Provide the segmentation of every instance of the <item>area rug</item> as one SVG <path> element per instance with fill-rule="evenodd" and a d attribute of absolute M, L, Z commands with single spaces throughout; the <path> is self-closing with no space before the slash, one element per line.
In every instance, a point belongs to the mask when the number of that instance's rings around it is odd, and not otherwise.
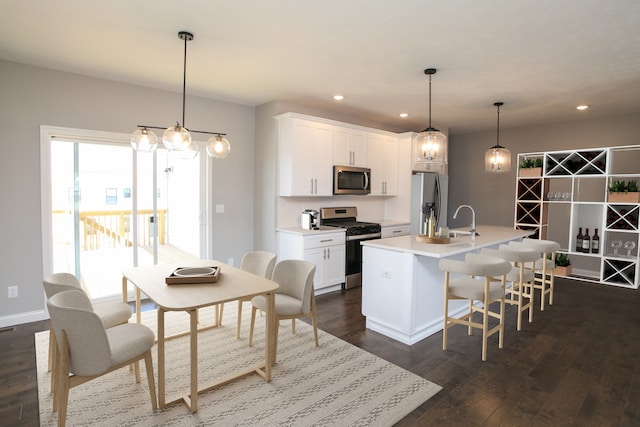
<path fill-rule="evenodd" d="M 125 368 L 70 389 L 67 425 L 154 426 L 391 426 L 438 392 L 441 387 L 320 330 L 318 347 L 314 347 L 312 326 L 297 320 L 295 335 L 291 330 L 290 321 L 282 321 L 278 340 L 278 360 L 272 371 L 272 381 L 268 383 L 255 374 L 199 395 L 199 412 L 191 414 L 184 403 L 176 403 L 162 410 L 152 411 L 144 367 L 141 362 L 142 382 L 136 385 L 134 374 Z M 203 385 L 227 374 L 264 360 L 264 317 L 257 316 L 253 347 L 248 347 L 247 338 L 250 315 L 250 303 L 244 313 L 241 339 L 236 338 L 236 304 L 230 302 L 226 308 L 222 326 L 199 333 L 199 386 Z M 181 337 L 167 342 L 167 402 L 177 398 L 189 389 L 189 338 Z M 36 333 L 37 369 L 41 426 L 52 426 L 57 424 L 57 415 L 51 411 L 50 374 L 47 369 L 48 332 Z M 169 312 L 166 318 L 167 333 L 188 330 L 188 317 L 185 313 Z M 142 321 L 155 331 L 157 316 L 155 310 L 142 313 Z M 200 320 L 203 325 L 213 320 L 213 311 L 201 310 Z M 153 348 L 154 370 L 157 385 L 157 350 Z"/>

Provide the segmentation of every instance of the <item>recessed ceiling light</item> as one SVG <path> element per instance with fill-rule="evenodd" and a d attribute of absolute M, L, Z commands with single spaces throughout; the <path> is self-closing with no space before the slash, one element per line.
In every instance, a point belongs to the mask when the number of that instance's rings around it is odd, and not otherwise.
<path fill-rule="evenodd" d="M 589 107 L 589 105 L 578 105 L 576 108 L 576 109 L 581 111 L 584 110 L 588 109 Z"/>
<path fill-rule="evenodd" d="M 409 114 L 407 113 L 401 113 L 398 115 L 402 118 L 405 118 L 409 116 Z"/>
<path fill-rule="evenodd" d="M 344 96 L 342 95 L 334 95 L 333 98 L 335 100 L 340 101 L 344 99 Z"/>

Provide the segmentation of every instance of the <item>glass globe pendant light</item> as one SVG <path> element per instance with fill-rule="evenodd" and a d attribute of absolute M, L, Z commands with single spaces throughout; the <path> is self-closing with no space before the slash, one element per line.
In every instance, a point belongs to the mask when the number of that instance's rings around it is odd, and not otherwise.
<path fill-rule="evenodd" d="M 492 173 L 500 173 L 509 172 L 511 168 L 511 154 L 508 149 L 500 145 L 499 141 L 500 121 L 500 107 L 505 104 L 502 102 L 495 102 L 494 104 L 497 108 L 497 138 L 496 145 L 487 150 L 485 154 L 485 171 Z"/>
<path fill-rule="evenodd" d="M 146 126 L 142 128 L 137 130 L 131 135 L 130 143 L 134 150 L 144 152 L 150 152 L 154 151 L 157 147 L 158 142 L 158 138 L 154 132 L 149 130 Z"/>
<path fill-rule="evenodd" d="M 447 163 L 447 148 L 446 150 L 447 139 L 446 135 L 440 131 L 432 127 L 431 120 L 431 85 L 432 75 L 438 71 L 434 68 L 426 68 L 424 73 L 429 76 L 429 124 L 427 128 L 414 137 L 413 146 L 414 168 L 416 165 L 441 164 Z"/>
<path fill-rule="evenodd" d="M 230 152 L 230 145 L 227 139 L 220 135 L 216 135 L 208 140 L 206 149 L 208 154 L 212 157 L 217 158 L 226 158 Z"/>
<path fill-rule="evenodd" d="M 225 133 L 190 130 L 185 127 L 186 81 L 186 73 L 187 43 L 195 38 L 192 33 L 185 31 L 180 31 L 177 36 L 184 41 L 183 75 L 182 106 L 182 124 L 179 122 L 165 130 L 162 137 L 162 141 L 166 149 L 173 151 L 185 151 L 183 158 L 196 158 L 198 149 L 192 139 L 192 133 L 198 133 L 214 135 L 207 144 L 207 151 L 211 157 L 225 158 L 230 152 L 230 146 Z M 138 129 L 131 135 L 130 144 L 134 150 L 149 152 L 154 151 L 157 147 L 157 136 L 150 129 L 165 129 L 156 126 L 138 125 Z M 215 148 L 209 149 L 209 145 L 215 145 Z M 216 142 L 211 143 L 212 139 Z"/>

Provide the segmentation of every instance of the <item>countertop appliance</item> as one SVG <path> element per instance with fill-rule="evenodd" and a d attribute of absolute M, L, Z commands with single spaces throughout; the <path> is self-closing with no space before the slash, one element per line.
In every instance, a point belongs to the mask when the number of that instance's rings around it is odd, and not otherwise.
<path fill-rule="evenodd" d="M 365 195 L 370 193 L 370 186 L 371 170 L 368 168 L 345 166 L 334 166 L 334 189 L 333 194 L 337 195 L 352 194 L 356 194 Z"/>
<path fill-rule="evenodd" d="M 301 215 L 301 228 L 308 230 L 315 230 L 319 229 L 319 211 L 310 209 L 306 209 Z"/>
<path fill-rule="evenodd" d="M 425 229 L 425 220 L 429 216 L 432 209 L 436 220 L 436 231 L 441 227 L 447 227 L 448 175 L 437 174 L 433 173 L 416 173 L 412 174 L 411 191 L 410 220 L 410 232 L 412 235 L 421 234 L 426 234 Z"/>
<path fill-rule="evenodd" d="M 332 207 L 330 208 L 321 208 L 320 212 L 321 216 L 321 225 L 341 228 L 345 229 L 346 248 L 345 253 L 346 262 L 345 269 L 345 282 L 342 289 L 349 289 L 362 285 L 362 249 L 361 242 L 366 240 L 381 239 L 381 225 L 377 223 L 361 222 L 356 220 L 357 214 L 357 207 Z"/>

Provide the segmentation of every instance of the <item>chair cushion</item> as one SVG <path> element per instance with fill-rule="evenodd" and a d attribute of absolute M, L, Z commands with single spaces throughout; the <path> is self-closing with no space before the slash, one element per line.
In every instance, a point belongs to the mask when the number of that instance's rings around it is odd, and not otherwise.
<path fill-rule="evenodd" d="M 485 287 L 484 280 L 478 280 L 464 277 L 466 278 L 457 278 L 450 281 L 449 288 L 449 294 L 461 298 L 484 301 L 484 291 Z M 491 282 L 489 288 L 489 300 L 492 301 L 500 299 L 504 294 L 502 286 L 500 282 Z"/>
<path fill-rule="evenodd" d="M 106 330 L 111 350 L 111 366 L 123 363 L 140 355 L 146 352 L 154 345 L 155 337 L 153 331 L 144 325 L 133 323 L 127 323 L 121 325 L 115 326 Z"/>
<path fill-rule="evenodd" d="M 287 295 L 281 294 L 275 294 L 275 309 L 276 315 L 285 316 L 301 314 L 307 314 L 302 312 L 302 301 Z M 262 295 L 254 297 L 251 301 L 254 306 L 261 310 L 266 311 L 267 301 L 266 297 Z"/>
<path fill-rule="evenodd" d="M 105 328 L 110 328 L 127 322 L 132 315 L 132 311 L 129 305 L 122 302 L 114 301 L 107 301 L 109 302 L 98 303 L 93 305 L 93 310 L 100 318 Z"/>

